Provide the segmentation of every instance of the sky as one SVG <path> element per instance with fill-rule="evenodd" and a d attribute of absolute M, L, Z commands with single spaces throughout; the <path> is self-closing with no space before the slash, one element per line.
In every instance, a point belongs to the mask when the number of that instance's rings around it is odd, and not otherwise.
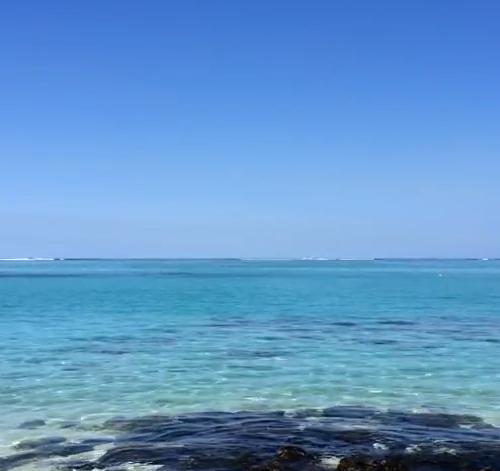
<path fill-rule="evenodd" d="M 500 3 L 496 0 L 356 0 L 188 0 L 43 0 L 0 1 L 0 257 L 500 257 Z"/>

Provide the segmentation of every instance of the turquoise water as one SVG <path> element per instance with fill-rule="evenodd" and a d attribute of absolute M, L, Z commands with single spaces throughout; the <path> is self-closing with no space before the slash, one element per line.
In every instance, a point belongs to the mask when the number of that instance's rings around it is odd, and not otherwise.
<path fill-rule="evenodd" d="M 0 408 L 0 442 L 12 440 L 12 431 L 23 420 L 42 419 L 54 424 L 63 421 L 97 422 L 118 415 L 234 410 L 267 410 L 350 405 L 409 411 L 444 411 L 475 414 L 500 425 L 500 262 L 496 261 L 152 261 L 55 261 L 51 262 L 0 262 Z"/>

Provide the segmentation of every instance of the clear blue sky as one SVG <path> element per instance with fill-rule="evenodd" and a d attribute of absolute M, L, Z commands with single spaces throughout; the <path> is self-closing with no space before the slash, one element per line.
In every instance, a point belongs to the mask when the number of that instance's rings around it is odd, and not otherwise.
<path fill-rule="evenodd" d="M 215 256 L 500 256 L 500 1 L 380 0 L 254 0 L 146 0 L 19 0 L 0 2 L 0 256 L 210 257 Z"/>

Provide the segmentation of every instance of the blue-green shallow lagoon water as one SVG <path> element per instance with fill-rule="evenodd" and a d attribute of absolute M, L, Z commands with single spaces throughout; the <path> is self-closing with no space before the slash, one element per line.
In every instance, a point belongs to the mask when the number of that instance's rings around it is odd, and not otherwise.
<path fill-rule="evenodd" d="M 4 262 L 0 263 L 0 439 L 6 447 L 18 433 L 11 432 L 24 420 L 41 419 L 53 424 L 69 421 L 96 423 L 117 415 L 134 416 L 154 413 L 175 414 L 184 412 L 294 409 L 348 405 L 407 411 L 443 411 L 474 414 L 500 425 L 500 261 L 90 261 Z"/>

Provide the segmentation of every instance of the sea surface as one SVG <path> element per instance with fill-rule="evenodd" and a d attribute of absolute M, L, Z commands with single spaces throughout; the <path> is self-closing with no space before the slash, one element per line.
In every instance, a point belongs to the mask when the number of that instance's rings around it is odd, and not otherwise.
<path fill-rule="evenodd" d="M 183 450 L 180 463 L 198 463 L 192 454 L 214 442 L 247 443 L 269 456 L 280 443 L 297 443 L 314 451 L 323 450 L 322 464 L 334 466 L 350 449 L 340 445 L 368 447 L 375 453 L 391 450 L 395 442 L 402 449 L 438 443 L 453 448 L 452 443 L 494 443 L 500 436 L 500 340 L 500 261 L 280 261 L 224 260 L 188 261 L 161 260 L 89 261 L 0 261 L 0 457 L 0 469 L 54 469 L 75 458 L 85 459 L 102 469 L 126 463 L 196 469 L 226 469 L 221 464 L 179 465 L 162 458 L 143 458 L 157 453 L 158 443 Z M 129 443 L 154 444 L 156 448 L 109 462 L 110 448 Z M 345 441 L 331 434 L 362 430 L 365 435 Z M 227 469 L 239 469 L 233 462 Z"/>

